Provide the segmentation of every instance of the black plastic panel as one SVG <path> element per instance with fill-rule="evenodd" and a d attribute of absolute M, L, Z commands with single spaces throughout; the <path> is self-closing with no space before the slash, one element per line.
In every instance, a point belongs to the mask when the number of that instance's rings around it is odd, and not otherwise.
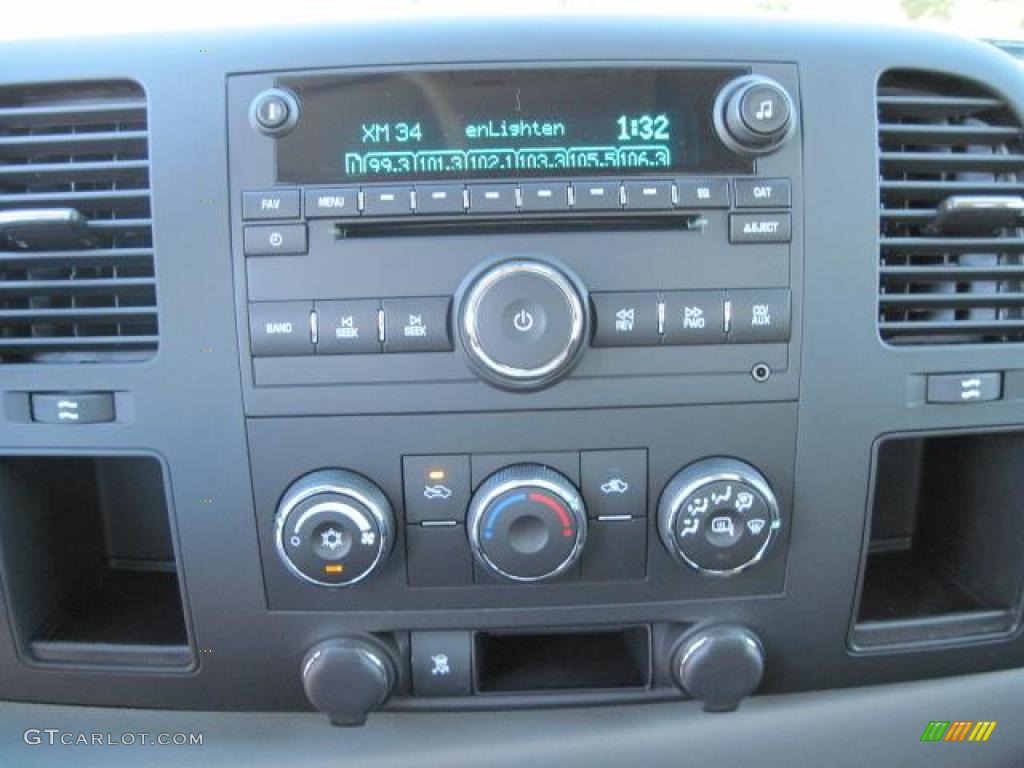
<path fill-rule="evenodd" d="M 986 45 L 910 31 L 737 22 L 549 19 L 395 23 L 76 41 L 7 43 L 0 54 L 4 83 L 129 77 L 143 84 L 149 107 L 153 236 L 160 311 L 160 352 L 142 365 L 0 367 L 3 449 L 7 453 L 148 451 L 165 462 L 180 569 L 199 664 L 191 675 L 141 671 L 114 675 L 92 667 L 37 670 L 18 653 L 11 600 L 0 617 L 0 697 L 13 700 L 175 708 L 293 710 L 307 708 L 297 671 L 304 652 L 318 641 L 346 632 L 632 624 L 736 621 L 756 630 L 769 654 L 763 693 L 849 686 L 1006 668 L 1024 664 L 1024 646 L 1018 633 L 968 646 L 865 656 L 849 654 L 848 638 L 866 529 L 872 446 L 882 434 L 1018 426 L 1024 398 L 1020 345 L 968 345 L 955 349 L 887 349 L 877 337 L 877 155 L 874 119 L 877 78 L 889 68 L 923 68 L 983 81 L 1020 113 L 1024 91 L 1018 63 Z M 359 238 L 339 244 L 326 229 L 310 232 L 314 251 L 297 273 L 269 261 L 247 272 L 242 265 L 238 189 L 266 184 L 272 175 L 271 152 L 251 165 L 229 155 L 228 147 L 250 149 L 262 139 L 227 136 L 228 124 L 245 131 L 248 100 L 234 83 L 268 84 L 271 73 L 462 64 L 618 61 L 627 58 L 709 65 L 748 61 L 759 71 L 789 77 L 800 97 L 800 141 L 775 158 L 759 161 L 758 174 L 788 176 L 797 163 L 805 170 L 794 196 L 794 237 L 788 265 L 774 247 L 736 269 L 716 248 L 706 252 L 705 270 L 669 272 L 693 287 L 740 286 L 740 279 L 790 277 L 797 327 L 786 349 L 728 349 L 716 360 L 696 350 L 674 350 L 669 363 L 654 362 L 643 350 L 591 350 L 573 378 L 536 396 L 506 394 L 471 379 L 459 359 L 431 361 L 432 384 L 380 383 L 417 377 L 421 362 L 390 357 L 362 370 L 345 360 L 266 360 L 254 368 L 241 307 L 249 295 L 320 298 L 320 289 L 373 298 L 390 281 L 398 295 L 418 295 L 425 279 L 445 294 L 488 249 L 472 238 L 453 235 L 408 249 L 419 237 Z M 652 497 L 669 472 L 694 456 L 739 452 L 790 487 L 787 557 L 748 575 L 769 585 L 736 595 L 703 593 L 679 570 L 655 572 L 659 544 L 650 541 L 650 579 L 632 587 L 588 588 L 585 597 L 487 606 L 468 589 L 436 588 L 403 611 L 365 597 L 310 594 L 278 575 L 264 533 L 278 495 L 294 477 L 320 464 L 373 468 L 396 504 L 401 452 L 436 451 L 446 445 L 453 451 L 576 450 L 582 447 L 650 447 Z M 633 250 L 665 265 L 686 236 L 659 230 L 639 241 L 635 232 L 526 234 L 520 242 L 588 270 L 591 290 L 675 287 L 630 268 Z M 116 391 L 117 422 L 73 428 L 29 422 L 25 392 Z M 926 374 L 1005 371 L 1003 401 L 947 407 L 924 402 Z M 457 721 L 443 717 L 418 731 L 415 718 L 403 717 L 393 730 L 422 740 Z M 806 723 L 825 710 L 816 699 L 793 713 L 795 741 L 817 732 Z M 714 748 L 724 760 L 742 728 L 727 716 Z M 762 359 L 784 370 L 760 386 L 742 369 Z M 617 708 L 596 753 L 622 737 Z M 366 270 L 343 270 L 344 255 L 369 254 Z M 636 732 L 645 747 L 658 738 L 645 715 Z M 779 731 L 750 726 L 758 745 L 771 744 Z M 757 416 L 743 432 L 745 413 L 783 412 L 778 421 Z M 549 759 L 579 755 L 580 738 Z M 623 369 L 639 373 L 627 383 L 607 375 Z M 487 436 L 472 419 L 502 427 Z M 446 267 L 432 258 L 442 249 L 452 254 Z M 723 235 L 725 221 L 711 217 L 710 226 Z M 779 443 L 795 447 L 793 457 L 779 453 Z M 776 706 L 767 696 L 751 710 Z M 984 711 L 991 688 L 973 707 Z M 271 414 L 311 417 L 277 421 Z"/>

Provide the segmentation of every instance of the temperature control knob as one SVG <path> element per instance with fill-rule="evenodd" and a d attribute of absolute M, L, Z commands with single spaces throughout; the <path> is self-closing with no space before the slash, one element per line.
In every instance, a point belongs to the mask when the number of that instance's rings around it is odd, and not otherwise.
<path fill-rule="evenodd" d="M 673 557 L 701 573 L 723 576 L 735 574 L 759 562 L 767 551 L 781 525 L 781 521 L 777 500 L 766 479 L 752 466 L 731 458 L 708 458 L 690 465 L 674 476 L 663 491 L 658 508 L 658 527 L 663 544 Z"/>
<path fill-rule="evenodd" d="M 349 586 L 364 580 L 380 568 L 390 553 L 394 536 L 394 516 L 388 499 L 376 485 L 361 475 L 342 469 L 324 469 L 305 475 L 290 486 L 281 499 L 276 518 L 276 546 L 282 561 L 296 576 L 314 584 L 331 587 Z"/>
<path fill-rule="evenodd" d="M 568 372 L 579 358 L 587 325 L 587 306 L 579 282 L 566 272 L 547 263 L 535 260 L 510 260 L 493 265 L 470 277 L 460 303 L 459 332 L 468 360 L 476 372 L 491 383 L 510 389 L 533 389 L 554 383 Z"/>
<path fill-rule="evenodd" d="M 518 582 L 534 582 L 552 578 L 568 570 L 579 559 L 585 542 L 587 526 L 585 508 L 579 492 L 567 478 L 551 469 L 538 464 L 521 464 L 506 468 L 489 477 L 476 492 L 470 504 L 466 525 L 474 555 L 484 569 L 503 578 Z"/>
<path fill-rule="evenodd" d="M 746 155 L 763 155 L 777 150 L 793 133 L 796 122 L 794 105 L 786 90 L 778 83 L 766 77 L 752 75 L 738 78 L 727 84 L 716 100 L 714 118 L 717 132 L 725 144 L 738 153 Z"/>

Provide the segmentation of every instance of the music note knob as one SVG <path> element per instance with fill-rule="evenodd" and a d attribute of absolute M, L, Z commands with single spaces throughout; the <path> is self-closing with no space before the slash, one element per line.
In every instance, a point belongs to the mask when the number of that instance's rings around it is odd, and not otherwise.
<path fill-rule="evenodd" d="M 794 104 L 788 93 L 779 83 L 765 77 L 753 75 L 739 78 L 729 82 L 721 91 L 716 101 L 714 118 L 717 132 L 724 143 L 737 153 L 750 156 L 767 154 L 776 151 L 791 137 L 796 125 Z"/>

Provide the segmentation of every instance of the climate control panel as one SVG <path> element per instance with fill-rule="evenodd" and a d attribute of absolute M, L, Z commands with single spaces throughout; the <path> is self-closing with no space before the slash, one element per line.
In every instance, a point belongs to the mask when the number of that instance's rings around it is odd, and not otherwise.
<path fill-rule="evenodd" d="M 545 463 L 523 461 L 491 471 L 472 492 L 454 465 L 460 464 L 459 457 L 409 457 L 406 467 L 414 496 L 422 489 L 421 497 L 407 506 L 406 521 L 411 541 L 419 530 L 425 535 L 407 552 L 410 586 L 430 584 L 430 573 L 438 574 L 436 586 L 514 584 L 630 578 L 642 579 L 646 572 L 646 466 L 645 449 L 548 455 L 551 464 L 582 467 L 577 481 Z M 713 457 L 696 461 L 675 474 L 660 493 L 655 523 L 664 549 L 676 562 L 704 576 L 733 576 L 756 565 L 768 552 L 782 525 L 778 500 L 767 479 L 755 467 L 733 458 Z M 368 478 L 346 469 L 325 469 L 301 477 L 288 488 L 277 507 L 274 527 L 278 555 L 289 571 L 307 583 L 323 587 L 352 587 L 373 576 L 385 563 L 393 543 L 395 515 L 385 494 Z M 618 572 L 578 568 L 581 562 L 597 565 L 611 553 L 620 560 Z M 597 556 L 587 550 L 588 535 L 592 528 L 597 535 Z M 580 485 L 596 500 L 594 517 L 588 510 Z M 475 456 L 479 470 L 503 456 Z M 473 570 L 458 577 L 459 563 L 470 564 Z M 608 513 L 618 499 L 621 511 Z"/>

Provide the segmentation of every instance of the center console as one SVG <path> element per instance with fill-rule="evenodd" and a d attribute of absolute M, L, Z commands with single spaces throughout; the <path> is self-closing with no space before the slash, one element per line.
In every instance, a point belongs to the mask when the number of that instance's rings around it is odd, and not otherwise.
<path fill-rule="evenodd" d="M 612 603 L 652 605 L 636 643 L 648 647 L 652 628 L 669 654 L 679 634 L 657 603 L 777 593 L 783 588 L 792 493 L 800 330 L 802 184 L 798 76 L 794 65 L 664 63 L 612 67 L 564 65 L 398 69 L 247 75 L 229 79 L 230 158 L 238 313 L 250 448 L 268 604 L 272 610 L 409 610 L 423 604 L 465 611 L 456 639 L 482 628 L 472 611 Z M 650 660 L 639 671 L 649 691 L 656 690 Z M 451 693 L 470 697 L 483 679 Z"/>

